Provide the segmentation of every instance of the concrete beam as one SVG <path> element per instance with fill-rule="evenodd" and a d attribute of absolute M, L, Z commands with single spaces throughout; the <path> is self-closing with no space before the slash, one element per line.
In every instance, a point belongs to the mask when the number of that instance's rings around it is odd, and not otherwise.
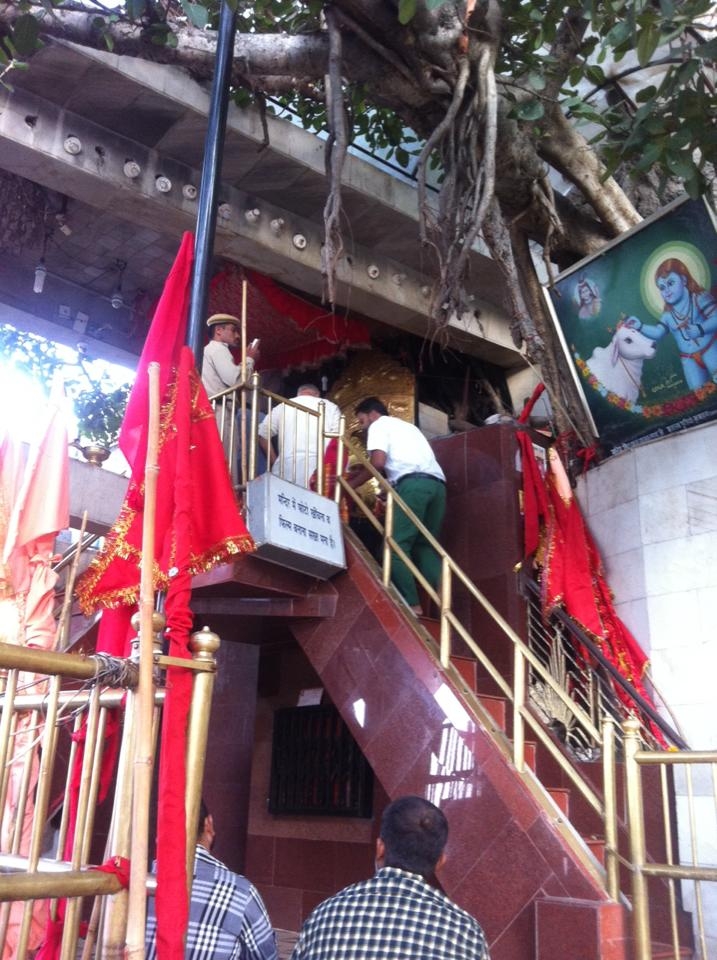
<path fill-rule="evenodd" d="M 0 93 L 0 135 L 4 168 L 127 220 L 176 234 L 195 228 L 196 202 L 183 196 L 182 185 L 198 185 L 200 172 L 68 111 L 35 94 L 20 89 Z M 229 218 L 219 220 L 214 251 L 316 296 L 320 294 L 322 229 L 313 221 L 224 184 L 222 201 L 228 205 Z M 431 335 L 427 314 L 432 279 L 382 254 L 354 244 L 351 254 L 339 263 L 337 274 L 339 303 L 347 308 L 420 335 Z M 483 329 L 472 321 L 457 325 L 462 332 L 460 349 L 509 368 L 522 362 L 510 339 L 507 316 L 493 305 L 476 299 Z M 134 159 L 141 167 L 141 176 L 130 180 L 122 170 L 127 159 Z M 76 137 L 82 145 L 81 153 L 71 154 L 63 146 L 68 136 Z M 162 193 L 157 190 L 157 178 L 162 176 L 172 182 L 171 192 Z M 259 209 L 258 219 L 246 219 L 247 211 Z"/>

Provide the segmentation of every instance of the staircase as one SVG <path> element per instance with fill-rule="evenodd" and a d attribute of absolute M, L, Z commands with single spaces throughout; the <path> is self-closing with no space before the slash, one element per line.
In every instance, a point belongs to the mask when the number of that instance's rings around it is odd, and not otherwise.
<path fill-rule="evenodd" d="M 612 846 L 604 836 L 603 763 L 575 760 L 553 733 L 532 721 L 535 737 L 525 733 L 528 706 L 509 699 L 512 690 L 526 690 L 525 666 L 506 640 L 506 625 L 519 643 L 525 636 L 527 616 L 513 570 L 520 527 L 512 427 L 492 430 L 500 455 L 473 450 L 466 435 L 449 438 L 451 458 L 442 458 L 451 496 L 445 543 L 453 556 L 478 568 L 468 571 L 504 618 L 502 626 L 468 590 L 454 591 L 453 606 L 469 629 L 424 618 L 418 621 L 404 607 L 358 539 L 346 530 L 347 571 L 324 583 L 248 556 L 195 579 L 192 608 L 221 633 L 235 631 L 239 615 L 282 618 L 337 707 L 389 798 L 416 792 L 440 804 L 451 825 L 447 863 L 439 879 L 445 892 L 477 917 L 487 933 L 493 960 L 632 960 L 634 946 L 629 899 L 611 885 L 609 863 L 622 891 L 630 891 L 630 875 L 614 854 L 628 855 L 618 781 L 617 831 Z M 651 905 L 653 958 L 664 957 L 670 939 L 667 889 L 659 880 Z M 681 943 L 691 944 L 688 917 L 680 911 Z M 647 839 L 661 847 L 656 831 Z M 447 633 L 452 653 L 445 657 Z M 688 946 L 679 955 L 692 956 Z"/>
<path fill-rule="evenodd" d="M 331 620 L 291 622 L 293 632 L 389 796 L 418 793 L 441 804 L 451 825 L 448 862 L 439 879 L 446 893 L 479 918 L 489 938 L 493 960 L 571 956 L 628 958 L 629 926 L 624 907 L 609 900 L 603 888 L 601 865 L 584 847 L 561 807 L 561 792 L 547 803 L 541 802 L 532 770 L 519 775 L 496 739 L 506 738 L 506 703 L 495 697 L 474 694 L 467 679 L 471 664 L 461 660 L 444 672 L 438 667 L 436 643 L 428 631 L 395 603 L 378 581 L 371 560 L 351 537 L 347 538 L 348 571 L 331 582 L 338 590 L 337 616 Z M 581 953 L 565 952 L 565 935 L 570 930 Z M 355 705 L 364 700 L 362 725 L 357 720 Z"/>

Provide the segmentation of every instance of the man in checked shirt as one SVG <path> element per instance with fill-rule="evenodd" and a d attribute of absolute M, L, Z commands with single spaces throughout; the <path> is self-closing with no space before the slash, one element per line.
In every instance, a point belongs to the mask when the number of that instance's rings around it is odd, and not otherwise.
<path fill-rule="evenodd" d="M 265 907 L 257 890 L 245 877 L 232 872 L 209 852 L 215 839 L 213 819 L 202 800 L 200 807 L 199 826 L 190 903 L 185 955 L 186 960 L 278 960 L 275 936 Z M 146 960 L 156 960 L 156 920 L 153 896 L 148 900 L 146 938 Z"/>
<path fill-rule="evenodd" d="M 446 817 L 436 806 L 418 796 L 405 796 L 391 803 L 384 812 L 376 848 L 376 873 L 371 879 L 349 886 L 318 906 L 306 920 L 290 960 L 490 960 L 483 932 L 477 921 L 426 881 L 443 862 L 448 829 Z"/>

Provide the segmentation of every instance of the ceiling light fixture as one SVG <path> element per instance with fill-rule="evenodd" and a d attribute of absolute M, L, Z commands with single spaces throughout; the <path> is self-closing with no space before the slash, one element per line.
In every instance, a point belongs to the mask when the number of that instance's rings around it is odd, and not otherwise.
<path fill-rule="evenodd" d="M 34 293 L 38 294 L 43 293 L 45 281 L 47 274 L 47 270 L 44 262 L 44 258 L 41 258 L 35 269 L 34 277 L 33 290 Z"/>
<path fill-rule="evenodd" d="M 110 299 L 111 306 L 115 309 L 119 309 L 124 306 L 124 302 L 122 292 L 122 282 L 124 270 L 125 270 L 127 265 L 126 261 L 119 259 L 115 259 L 115 266 L 118 271 L 118 279 L 117 286 Z"/>
<path fill-rule="evenodd" d="M 40 295 L 44 290 L 44 286 L 47 275 L 47 270 L 45 262 L 46 248 L 50 232 L 45 230 L 43 237 L 41 256 L 34 273 L 33 292 Z"/>

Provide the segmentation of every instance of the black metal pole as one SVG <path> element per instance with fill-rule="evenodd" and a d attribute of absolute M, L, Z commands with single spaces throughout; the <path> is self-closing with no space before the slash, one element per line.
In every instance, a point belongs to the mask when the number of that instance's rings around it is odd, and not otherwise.
<path fill-rule="evenodd" d="M 212 258 L 217 212 L 217 190 L 223 152 L 228 104 L 228 94 L 233 56 L 236 16 L 235 12 L 225 0 L 221 8 L 217 45 L 215 70 L 212 86 L 199 195 L 195 243 L 195 251 L 187 336 L 187 345 L 193 349 L 197 366 L 201 367 L 208 284 Z"/>

